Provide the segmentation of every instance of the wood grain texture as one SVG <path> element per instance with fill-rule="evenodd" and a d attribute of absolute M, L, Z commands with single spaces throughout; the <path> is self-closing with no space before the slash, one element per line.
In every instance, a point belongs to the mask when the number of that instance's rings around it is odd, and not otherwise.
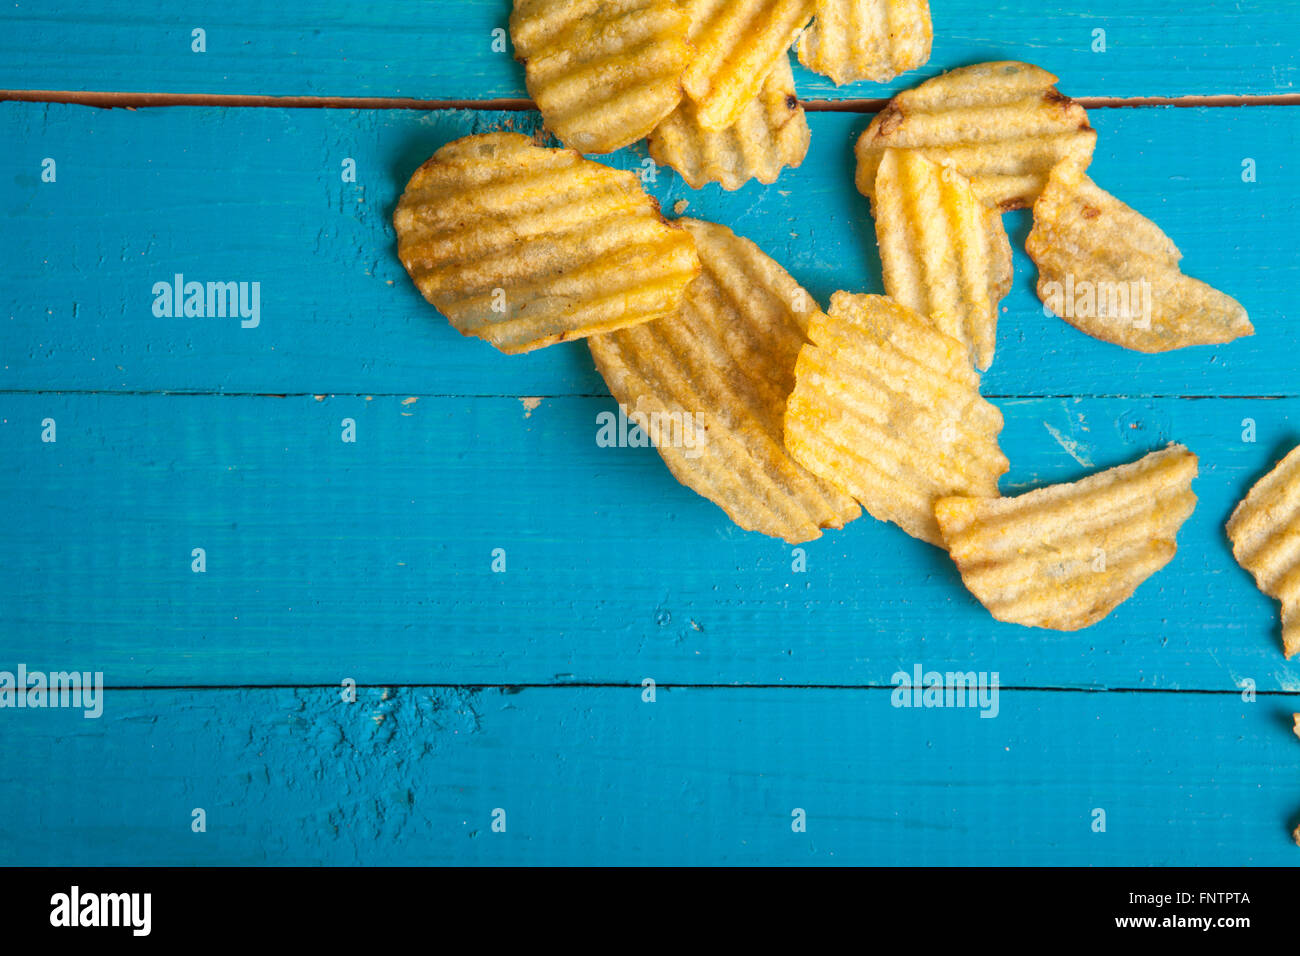
<path fill-rule="evenodd" d="M 982 720 L 974 710 L 895 709 L 889 692 L 788 689 L 658 689 L 655 703 L 642 703 L 640 688 L 453 689 L 359 689 L 357 703 L 343 704 L 336 689 L 110 692 L 98 721 L 67 710 L 7 713 L 0 790 L 7 798 L 0 824 L 0 863 L 131 864 L 563 864 L 1296 865 L 1299 852 L 1288 836 L 1300 807 L 1300 750 L 1289 726 L 1296 699 L 1262 698 L 1247 704 L 1236 695 L 1000 692 L 998 717 Z M 205 809 L 207 832 L 191 832 L 193 809 Z M 795 808 L 807 812 L 807 832 L 791 831 Z M 505 811 L 506 832 L 491 831 L 492 812 Z M 1095 809 L 1105 810 L 1106 832 L 1092 832 Z"/>
<path fill-rule="evenodd" d="M 377 0 L 359 4 L 336 0 L 285 0 L 272 4 L 241 0 L 216 6 L 196 1 L 135 0 L 128 5 L 101 0 L 20 0 L 0 9 L 0 89 L 98 90 L 289 95 L 384 96 L 453 99 L 526 96 L 522 69 L 514 60 L 507 40 L 495 49 L 493 31 L 507 26 L 510 0 Z M 859 83 L 837 88 L 828 80 L 798 66 L 796 77 L 801 98 L 872 98 L 914 85 L 918 79 L 958 65 L 989 60 L 1028 59 L 1056 72 L 1069 95 L 1146 95 L 1267 94 L 1295 92 L 1300 70 L 1292 53 L 1300 41 L 1300 9 L 1285 0 L 1245 0 L 1178 6 L 1163 0 L 1094 0 L 1053 9 L 1039 0 L 945 0 L 932 8 L 935 37 L 930 63 L 885 85 Z M 192 52 L 192 30 L 205 29 L 205 53 Z M 1093 52 L 1097 30 L 1105 30 L 1105 52 Z"/>
<path fill-rule="evenodd" d="M 15 507 L 0 529 L 0 603 L 5 615 L 4 661 L 50 670 L 101 669 L 112 686 L 365 682 L 450 683 L 638 682 L 645 676 L 677 683 L 886 684 L 899 666 L 916 660 L 999 670 L 1008 686 L 1231 690 L 1248 677 L 1262 689 L 1300 690 L 1300 668 L 1281 657 L 1276 607 L 1234 562 L 1222 527 L 1237 500 L 1300 435 L 1300 400 L 996 399 L 1007 420 L 1000 441 L 1013 466 L 1000 485 L 1009 494 L 1129 461 L 1177 439 L 1201 455 L 1198 509 L 1181 531 L 1177 558 L 1099 626 L 1065 636 L 998 623 L 969 595 L 944 552 L 866 517 L 805 546 L 807 572 L 798 573 L 790 545 L 734 527 L 719 508 L 674 481 L 653 449 L 598 447 L 596 415 L 615 408 L 611 399 L 545 399 L 531 409 L 518 399 L 9 394 L 0 397 L 0 497 Z M 190 570 L 195 547 L 206 549 L 206 573 Z M 57 422 L 57 443 L 40 442 L 46 418 Z M 356 421 L 356 443 L 341 441 L 343 419 Z M 495 548 L 506 551 L 505 574 L 491 571 Z M 1241 441 L 1247 418 L 1256 422 L 1257 442 Z"/>
<path fill-rule="evenodd" d="M 497 128 L 534 129 L 537 114 L 513 113 L 169 108 L 106 112 L 83 107 L 0 103 L 0 130 L 18 147 L 0 155 L 0 208 L 9 220 L 0 242 L 10 273 L 0 299 L 0 389 L 515 395 L 604 394 L 580 343 L 510 358 L 460 336 L 420 297 L 397 261 L 390 214 L 410 173 L 439 146 L 461 135 Z M 1300 176 L 1300 107 L 1241 109 L 1142 108 L 1092 111 L 1100 138 L 1092 173 L 1098 183 L 1158 222 L 1185 251 L 1184 270 L 1236 296 L 1250 312 L 1258 334 L 1231 344 L 1149 356 L 1095 341 L 1045 313 L 1034 291 L 1035 269 L 1023 252 L 1028 213 L 1007 216 L 1015 254 L 1015 287 L 1002 304 L 996 361 L 983 384 L 993 395 L 1297 395 L 1291 316 L 1300 267 L 1291 249 L 1300 200 L 1292 185 Z M 825 307 L 834 290 L 883 292 L 869 205 L 854 189 L 852 143 L 871 117 L 815 113 L 810 156 L 771 187 L 690 190 L 671 170 L 661 169 L 650 187 L 666 211 L 686 199 L 687 215 L 723 222 L 782 263 Z M 232 320 L 155 318 L 151 288 L 179 273 L 201 281 L 261 281 L 262 321 L 254 330 Z M 638 170 L 648 159 L 640 149 L 613 153 L 609 162 Z M 58 162 L 56 183 L 41 182 L 41 162 L 46 156 Z M 342 182 L 342 162 L 356 160 L 357 183 Z M 1245 158 L 1255 160 L 1256 182 L 1241 180 Z"/>

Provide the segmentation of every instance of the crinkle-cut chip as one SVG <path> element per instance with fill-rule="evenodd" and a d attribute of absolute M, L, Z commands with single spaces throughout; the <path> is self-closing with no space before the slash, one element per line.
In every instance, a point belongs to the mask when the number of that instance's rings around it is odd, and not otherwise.
<path fill-rule="evenodd" d="M 979 370 L 988 370 L 994 356 L 999 301 L 1008 293 L 1012 282 L 1012 252 L 999 211 L 980 202 L 969 179 L 956 170 L 933 162 L 917 151 L 887 149 L 876 178 L 874 212 L 886 293 L 899 303 L 930 318 L 939 330 L 966 344 Z"/>
<path fill-rule="evenodd" d="M 689 38 L 695 52 L 682 78 L 684 90 L 697 106 L 696 119 L 703 129 L 719 131 L 732 126 L 755 97 L 773 66 L 786 52 L 811 18 L 814 0 L 691 0 L 692 23 Z"/>
<path fill-rule="evenodd" d="M 658 450 L 677 480 L 720 505 L 739 526 L 796 543 L 819 537 L 822 528 L 837 528 L 859 516 L 860 510 L 850 497 L 802 469 L 786 454 L 782 439 L 782 416 L 810 315 L 817 314 L 817 304 L 783 269 L 749 241 L 716 224 L 688 219 L 679 221 L 696 239 L 704 269 L 678 312 L 657 321 L 587 340 L 596 364 L 616 400 L 654 425 L 653 415 L 660 415 Z M 678 431 L 670 416 L 693 416 L 701 442 L 665 441 L 662 434 Z"/>
<path fill-rule="evenodd" d="M 1190 488 L 1198 468 L 1198 458 L 1182 445 L 1172 444 L 1133 463 L 1103 471 L 1073 483 L 1054 485 L 1011 498 L 947 497 L 936 503 L 935 513 L 948 548 L 967 588 L 997 619 L 1026 626 L 1071 631 L 1095 624 L 1132 595 L 1140 584 L 1175 557 L 1177 531 L 1194 510 L 1197 498 Z"/>
<path fill-rule="evenodd" d="M 936 329 L 930 321 L 886 297 L 835 292 L 829 313 L 813 315 L 808 333 L 811 343 L 801 350 L 785 418 L 785 444 L 793 458 L 811 472 L 849 492 L 875 518 L 896 523 L 915 538 L 943 546 L 934 515 L 934 501 L 949 494 L 998 495 L 998 478 L 1010 468 L 996 441 L 1004 422 L 999 410 L 979 396 L 979 378 L 962 343 Z"/>
<path fill-rule="evenodd" d="M 568 146 L 586 153 L 608 153 L 642 139 L 679 104 L 683 95 L 682 76 L 692 54 L 687 38 L 691 23 L 689 14 L 674 0 L 516 0 L 509 24 L 516 56 L 524 62 L 526 85 L 548 127 Z"/>
<path fill-rule="evenodd" d="M 692 188 L 698 189 L 711 182 L 719 183 L 726 190 L 736 190 L 753 178 L 766 185 L 775 182 L 783 167 L 798 167 L 806 154 L 810 140 L 810 131 L 804 112 L 795 95 L 793 76 L 788 57 L 782 56 L 769 73 L 760 92 L 746 107 L 734 124 L 721 131 L 709 131 L 699 124 L 695 104 L 684 101 L 649 137 L 649 153 L 656 162 L 676 169 Z"/>
<path fill-rule="evenodd" d="M 930 56 L 933 34 L 928 0 L 816 0 L 813 23 L 801 36 L 798 45 L 799 60 L 807 68 L 830 78 L 837 86 L 864 80 L 882 83 L 925 64 Z"/>
<path fill-rule="evenodd" d="M 1056 169 L 1034 206 L 1034 226 L 1026 242 L 1026 251 L 1039 267 L 1038 294 L 1050 310 L 1087 335 L 1141 352 L 1159 352 L 1196 345 L 1225 343 L 1254 332 L 1245 309 L 1232 298 L 1205 283 L 1184 275 L 1178 263 L 1182 254 L 1156 224 L 1095 185 L 1081 170 L 1066 163 Z"/>
<path fill-rule="evenodd" d="M 1300 446 L 1293 450 L 1253 487 L 1235 509 L 1226 527 L 1236 561 L 1254 577 L 1260 590 L 1281 602 L 1283 651 L 1288 659 L 1300 654 Z M 1296 731 L 1300 734 L 1300 717 Z"/>
<path fill-rule="evenodd" d="M 512 133 L 489 133 L 462 138 L 447 144 L 413 174 L 394 212 L 399 257 L 421 293 L 462 333 L 485 339 L 506 353 L 524 352 L 550 344 L 649 321 L 676 310 L 700 268 L 692 235 L 667 223 L 635 174 L 606 167 L 568 149 L 538 148 L 528 137 Z"/>
<path fill-rule="evenodd" d="M 896 95 L 856 142 L 857 186 L 865 196 L 873 196 L 876 173 L 886 148 L 920 149 L 929 159 L 957 168 L 971 179 L 982 201 L 1003 210 L 1030 206 L 1045 184 L 1051 169 L 1067 160 L 1084 169 L 1091 161 L 1096 135 L 1082 106 L 1055 90 L 1056 76 L 1032 65 L 1014 62 L 995 62 L 956 69 Z"/>

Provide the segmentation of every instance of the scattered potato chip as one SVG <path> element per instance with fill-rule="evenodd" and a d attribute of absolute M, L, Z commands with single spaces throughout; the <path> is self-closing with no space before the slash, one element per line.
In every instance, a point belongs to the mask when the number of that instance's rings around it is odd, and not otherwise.
<path fill-rule="evenodd" d="M 677 106 L 683 96 L 682 75 L 692 55 L 687 39 L 691 18 L 675 0 L 515 0 L 509 26 L 516 56 L 524 62 L 526 85 L 547 125 L 566 145 L 586 153 L 608 153 L 642 139 Z"/>
<path fill-rule="evenodd" d="M 1010 468 L 996 441 L 1004 423 L 1000 411 L 978 395 L 979 377 L 971 365 L 964 344 L 936 329 L 930 321 L 886 297 L 836 292 L 828 315 L 813 315 L 808 334 L 811 343 L 801 350 L 785 418 L 785 444 L 794 460 L 823 479 L 847 490 L 876 519 L 894 522 L 916 538 L 943 546 L 934 515 L 934 501 L 948 494 L 998 495 L 998 478 Z"/>
<path fill-rule="evenodd" d="M 1300 737 L 1300 713 L 1293 714 L 1293 719 L 1294 723 L 1293 730 L 1297 737 Z"/>
<path fill-rule="evenodd" d="M 980 203 L 969 179 L 956 170 L 933 162 L 917 151 L 886 149 L 876 178 L 874 212 L 886 293 L 899 303 L 931 319 L 939 330 L 965 344 L 978 367 L 986 371 L 993 361 L 999 303 L 1012 284 L 1012 250 L 999 211 Z"/>
<path fill-rule="evenodd" d="M 738 525 L 795 543 L 819 537 L 822 528 L 838 528 L 861 513 L 851 498 L 797 466 L 786 453 L 782 439 L 782 415 L 810 315 L 817 313 L 817 304 L 783 269 L 749 241 L 716 224 L 687 219 L 679 221 L 696 240 L 704 269 L 678 312 L 659 321 L 588 339 L 592 354 L 615 399 L 660 432 L 657 448 L 677 480 L 720 505 Z M 669 433 L 688 433 L 674 425 L 674 416 L 695 423 L 696 443 L 663 440 L 666 419 Z"/>
<path fill-rule="evenodd" d="M 936 162 L 953 166 L 969 177 L 982 201 L 1003 210 L 1026 207 L 1038 196 L 1054 166 L 1068 160 L 1084 169 L 1090 162 L 1097 137 L 1082 106 L 1055 90 L 1056 76 L 1034 66 L 1015 62 L 992 62 L 957 69 L 898 94 L 872 122 L 856 143 L 858 189 L 870 198 L 885 148 L 916 148 Z"/>
<path fill-rule="evenodd" d="M 1197 499 L 1190 486 L 1198 471 L 1198 458 L 1182 445 L 1172 444 L 1133 463 L 1103 471 L 1073 483 L 1055 485 L 1012 498 L 947 497 L 937 503 L 935 512 L 943 537 L 969 591 L 999 620 L 1028 626 L 1070 631 L 1093 625 L 1130 597 L 1140 584 L 1175 557 L 1177 531 L 1194 510 Z"/>
<path fill-rule="evenodd" d="M 1300 446 L 1293 450 L 1250 490 L 1234 511 L 1226 527 L 1237 562 L 1253 575 L 1260 590 L 1281 602 L 1282 630 L 1284 653 L 1288 659 L 1300 653 Z"/>
<path fill-rule="evenodd" d="M 519 133 L 492 133 L 466 137 L 447 144 L 413 174 L 394 214 L 400 259 L 422 294 L 462 333 L 486 339 L 502 351 L 514 353 L 655 319 L 675 310 L 700 267 L 691 234 L 665 222 L 633 173 L 615 170 L 585 159 L 574 150 L 541 148 Z"/>
<path fill-rule="evenodd" d="M 800 38 L 798 46 L 799 61 L 806 67 L 833 80 L 836 86 L 865 80 L 882 83 L 925 64 L 929 60 L 933 35 L 928 0 L 816 0 L 813 23 Z"/>
<path fill-rule="evenodd" d="M 1026 242 L 1026 251 L 1039 267 L 1038 294 L 1050 310 L 1089 336 L 1143 352 L 1159 352 L 1196 345 L 1224 343 L 1254 333 L 1245 309 L 1233 299 L 1202 282 L 1184 275 L 1178 264 L 1182 254 L 1157 225 L 1101 189 L 1078 168 L 1065 164 L 1055 169 L 1034 207 L 1034 226 Z"/>
<path fill-rule="evenodd" d="M 733 125 L 722 131 L 709 131 L 699 124 L 695 105 L 689 101 L 683 102 L 649 137 L 649 153 L 656 162 L 676 169 L 691 187 L 698 189 L 711 182 L 719 183 L 726 190 L 736 190 L 753 178 L 766 185 L 775 182 L 782 168 L 800 166 L 809 146 L 810 132 L 804 112 L 795 95 L 793 76 L 788 57 L 779 57 L 757 97 L 750 102 Z"/>
<path fill-rule="evenodd" d="M 778 60 L 785 57 L 795 38 L 811 19 L 814 0 L 691 0 L 692 21 L 689 39 L 696 51 L 683 76 L 684 90 L 696 104 L 696 120 L 704 130 L 723 131 L 733 125 L 757 95 L 765 79 Z"/>

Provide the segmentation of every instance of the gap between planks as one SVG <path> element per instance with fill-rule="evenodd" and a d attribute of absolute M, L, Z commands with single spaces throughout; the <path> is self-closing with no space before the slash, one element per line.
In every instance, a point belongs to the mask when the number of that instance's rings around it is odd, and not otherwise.
<path fill-rule="evenodd" d="M 404 689 L 499 690 L 517 692 L 528 689 L 641 689 L 643 685 L 638 682 L 560 681 L 549 682 L 495 683 L 488 682 L 454 683 L 365 682 L 354 685 L 359 689 Z M 1168 694 L 1223 695 L 1240 696 L 1241 688 L 1160 688 L 1047 685 L 999 685 L 998 691 L 1030 693 L 1133 694 L 1157 695 Z M 656 689 L 743 691 L 757 690 L 891 691 L 897 690 L 897 684 L 702 683 L 656 682 Z M 102 690 L 119 692 L 156 691 L 245 691 L 338 689 L 339 683 L 272 683 L 268 684 L 218 684 L 104 685 Z M 1260 690 L 1253 691 L 1258 696 L 1296 697 L 1295 690 Z M 963 686 L 944 684 L 944 688 Z"/>
<path fill-rule="evenodd" d="M 10 101 L 83 105 L 101 108 L 121 108 L 130 109 L 183 106 L 246 108 L 308 108 L 370 110 L 421 110 L 532 111 L 536 106 L 530 99 L 506 98 L 483 100 L 429 100 L 389 97 L 270 96 L 263 95 L 31 90 L 0 90 L 0 102 Z M 1076 102 L 1086 108 L 1126 108 L 1159 106 L 1198 107 L 1300 106 L 1300 93 L 1264 95 L 1204 95 L 1177 97 L 1075 97 Z M 876 113 L 889 102 L 888 98 L 839 100 L 802 100 L 805 110 L 812 112 Z"/>

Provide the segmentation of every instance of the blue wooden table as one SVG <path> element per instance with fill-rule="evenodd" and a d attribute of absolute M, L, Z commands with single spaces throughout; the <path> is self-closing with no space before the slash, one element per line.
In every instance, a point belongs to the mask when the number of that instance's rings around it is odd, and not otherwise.
<path fill-rule="evenodd" d="M 886 96 L 940 70 L 985 59 L 1026 58 L 1060 75 L 1062 91 L 1086 101 L 1099 136 L 1093 178 L 1159 223 L 1184 250 L 1186 269 L 1247 306 L 1258 334 L 1226 346 L 1147 356 L 1094 341 L 1042 312 L 1023 245 L 1029 214 L 1008 214 L 1017 270 L 984 392 L 1006 415 L 1004 494 L 1080 476 L 1178 440 L 1200 455 L 1199 508 L 1181 532 L 1178 557 L 1099 626 L 1067 635 L 996 623 L 964 589 L 946 554 L 865 517 L 802 548 L 736 529 L 716 506 L 676 484 L 652 449 L 598 447 L 596 416 L 615 407 L 582 342 L 511 358 L 457 334 L 417 294 L 396 259 L 390 214 L 410 172 L 442 143 L 474 131 L 538 127 L 503 33 L 510 3 L 439 0 L 112 3 L 20 0 L 0 10 L 0 261 L 0 496 L 0 670 L 103 672 L 102 717 L 71 708 L 0 709 L 0 863 L 499 863 L 1300 864 L 1290 833 L 1300 820 L 1299 664 L 1282 659 L 1277 608 L 1233 561 L 1222 527 L 1235 502 L 1300 436 L 1296 233 L 1300 220 L 1300 7 L 1285 0 L 1202 3 L 1184 12 L 1161 0 L 935 2 L 932 62 L 891 84 L 842 87 L 796 69 L 813 133 L 808 159 L 771 186 L 693 191 L 666 168 L 649 187 L 660 200 L 753 238 L 825 304 L 835 289 L 882 290 L 868 205 L 853 187 L 851 143 Z M 998 673 L 998 712 L 893 707 L 895 673 Z M 187 280 L 260 283 L 258 320 L 156 316 L 155 284 Z M 640 169 L 643 146 L 605 159 Z"/>

